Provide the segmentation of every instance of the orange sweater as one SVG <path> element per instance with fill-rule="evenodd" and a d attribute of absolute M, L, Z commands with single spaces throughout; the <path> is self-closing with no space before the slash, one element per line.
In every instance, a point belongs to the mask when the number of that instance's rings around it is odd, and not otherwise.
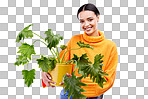
<path fill-rule="evenodd" d="M 107 81 L 106 84 L 104 81 L 103 88 L 102 88 L 96 83 L 94 83 L 91 79 L 90 81 L 90 77 L 82 78 L 84 79 L 80 80 L 88 85 L 88 87 L 86 87 L 81 86 L 81 87 L 88 92 L 83 92 L 81 93 L 88 97 L 95 97 L 100 95 L 104 93 L 112 87 L 115 79 L 116 73 L 116 69 L 118 62 L 118 54 L 116 44 L 112 41 L 105 39 L 104 33 L 100 31 L 98 31 L 99 35 L 98 37 L 94 37 L 88 36 L 85 32 L 82 34 L 76 35 L 71 38 L 67 43 L 66 45 L 67 47 L 68 48 L 60 52 L 60 58 L 61 58 L 65 51 L 69 49 L 79 48 L 79 46 L 77 44 L 78 41 L 81 41 L 85 43 L 85 44 L 89 44 L 91 46 L 95 48 L 93 50 L 89 48 L 82 48 L 78 50 L 72 50 L 66 53 L 66 54 L 63 60 L 67 59 L 66 60 L 66 61 L 72 58 L 73 58 L 73 54 L 75 54 L 79 57 L 83 54 L 87 53 L 87 55 L 89 59 L 93 64 L 94 62 L 94 57 L 98 54 L 104 55 L 103 60 L 103 62 L 104 66 L 102 68 L 105 73 L 109 74 L 108 76 L 104 76 Z M 78 68 L 75 73 L 76 76 L 81 76 L 81 74 L 78 74 Z M 74 71 L 74 66 L 73 69 Z"/>

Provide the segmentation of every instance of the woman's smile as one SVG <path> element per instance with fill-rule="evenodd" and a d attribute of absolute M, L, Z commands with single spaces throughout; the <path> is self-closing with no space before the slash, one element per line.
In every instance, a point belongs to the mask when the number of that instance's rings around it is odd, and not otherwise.
<path fill-rule="evenodd" d="M 92 28 L 93 27 L 89 27 L 84 29 L 87 31 L 90 31 Z"/>

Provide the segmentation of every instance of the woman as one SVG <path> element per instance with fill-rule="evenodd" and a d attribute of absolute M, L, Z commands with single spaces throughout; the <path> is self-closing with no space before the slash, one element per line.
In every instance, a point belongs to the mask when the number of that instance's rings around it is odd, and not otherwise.
<path fill-rule="evenodd" d="M 79 21 L 84 32 L 83 34 L 73 36 L 67 43 L 67 49 L 64 50 L 60 52 L 60 58 L 66 50 L 73 48 L 77 48 L 77 46 L 76 42 L 81 41 L 85 43 L 85 44 L 89 44 L 90 46 L 94 47 L 94 50 L 88 49 L 89 48 L 85 48 L 78 50 L 72 51 L 72 50 L 67 53 L 65 57 L 67 56 L 69 56 L 69 57 L 66 61 L 72 58 L 73 56 L 73 54 L 75 54 L 79 56 L 85 53 L 87 53 L 87 55 L 92 63 L 94 62 L 94 58 L 96 54 L 100 54 L 100 53 L 105 56 L 103 58 L 104 63 L 103 61 L 104 66 L 102 68 L 105 73 L 109 74 L 108 76 L 104 76 L 107 81 L 106 83 L 103 83 L 103 88 L 102 88 L 96 83 L 92 82 L 89 77 L 85 77 L 87 78 L 81 80 L 81 82 L 85 83 L 89 86 L 87 87 L 82 86 L 83 89 L 87 91 L 88 92 L 82 92 L 83 95 L 87 96 L 87 99 L 101 99 L 103 98 L 103 94 L 112 87 L 115 79 L 116 73 L 116 69 L 118 61 L 118 57 L 117 48 L 115 43 L 109 40 L 105 39 L 104 33 L 98 30 L 98 25 L 100 13 L 99 12 L 95 5 L 88 3 L 89 4 L 85 4 L 80 7 L 77 13 L 77 17 Z M 54 82 L 49 79 L 51 78 L 50 75 L 48 73 L 42 72 L 42 74 L 43 82 L 49 87 L 56 87 L 51 85 L 49 84 L 52 83 L 54 84 Z M 64 93 L 64 88 L 61 92 L 60 97 L 60 99 L 68 99 L 68 90 L 67 93 Z M 76 70 L 75 74 L 76 76 L 80 76 Z M 71 77 L 70 73 L 69 75 L 68 73 L 67 76 Z M 63 84 L 62 82 L 61 85 Z M 67 58 L 63 58 L 65 59 Z"/>

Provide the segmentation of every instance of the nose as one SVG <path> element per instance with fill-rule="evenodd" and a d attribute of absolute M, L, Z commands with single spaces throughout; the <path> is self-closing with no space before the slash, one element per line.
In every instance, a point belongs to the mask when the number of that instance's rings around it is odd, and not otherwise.
<path fill-rule="evenodd" d="M 89 22 L 86 21 L 84 25 L 86 28 L 89 24 Z"/>

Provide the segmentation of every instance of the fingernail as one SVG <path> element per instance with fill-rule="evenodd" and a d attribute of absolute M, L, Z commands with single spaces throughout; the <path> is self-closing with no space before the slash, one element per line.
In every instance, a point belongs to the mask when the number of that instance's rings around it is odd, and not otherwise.
<path fill-rule="evenodd" d="M 51 79 L 51 77 L 48 78 Z"/>
<path fill-rule="evenodd" d="M 55 82 L 54 84 L 56 84 Z"/>

